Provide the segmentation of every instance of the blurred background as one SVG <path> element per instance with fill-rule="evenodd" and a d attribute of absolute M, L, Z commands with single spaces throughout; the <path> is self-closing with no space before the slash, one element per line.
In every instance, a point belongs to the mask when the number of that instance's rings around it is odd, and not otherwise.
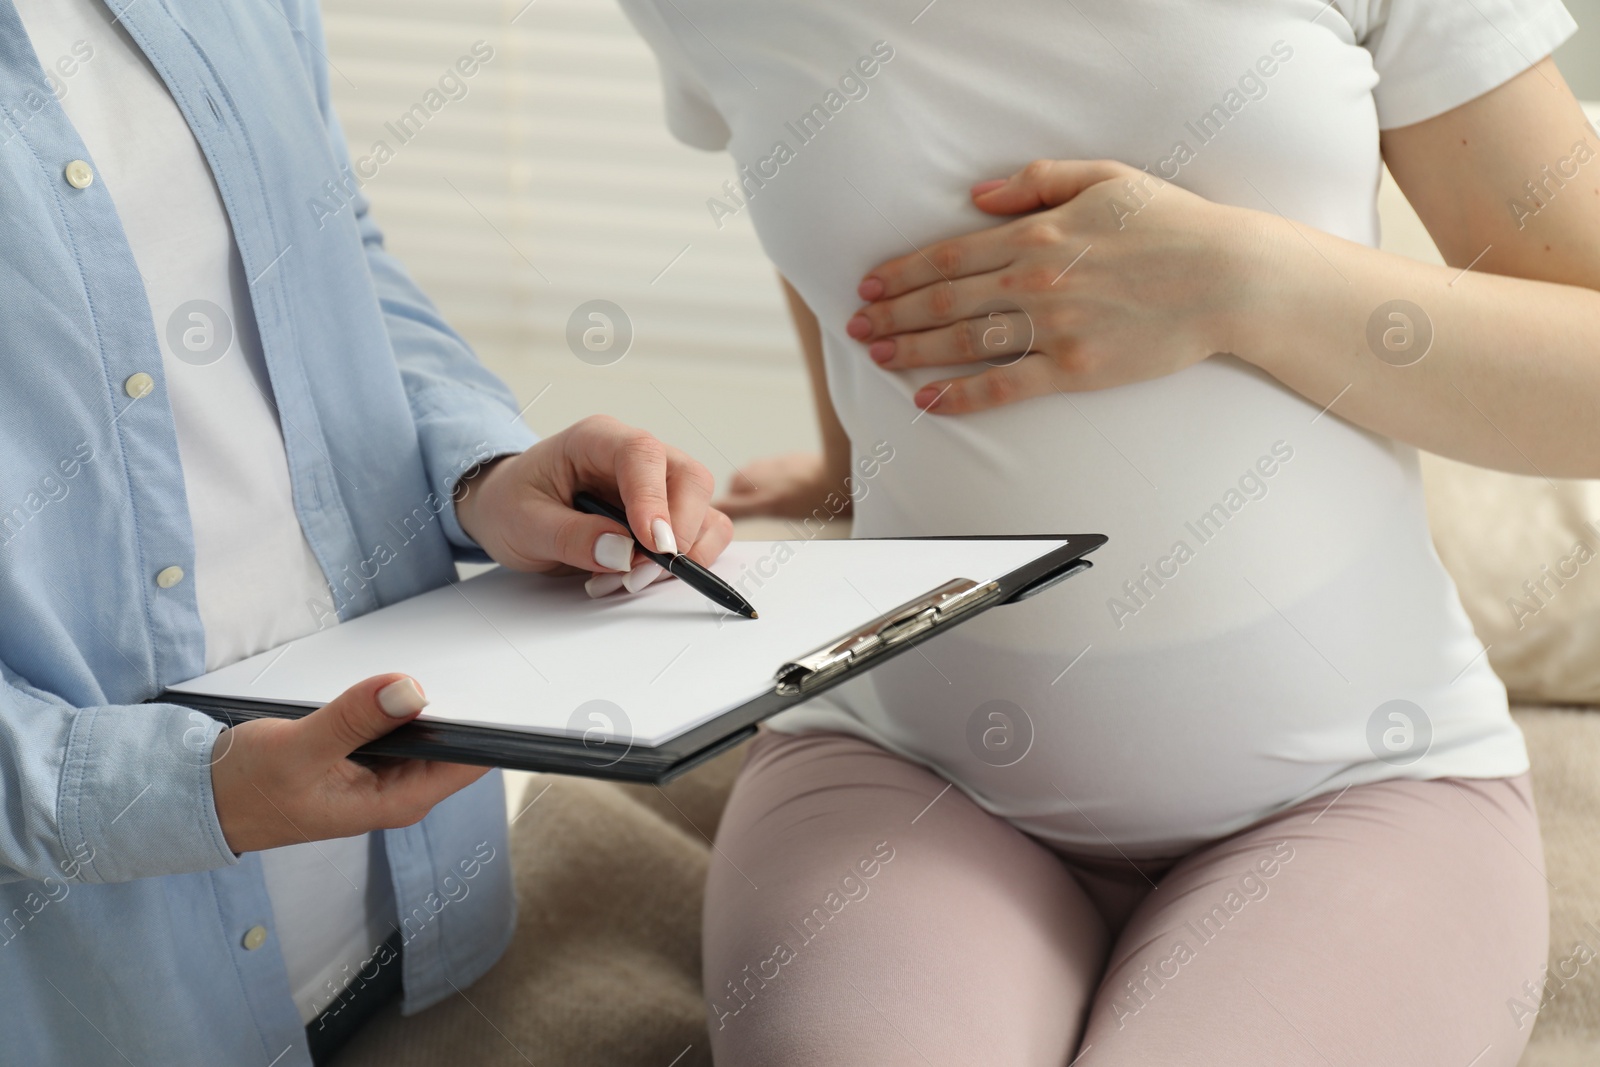
<path fill-rule="evenodd" d="M 611 0 L 324 0 L 333 95 L 354 158 L 370 155 L 375 141 L 385 141 L 395 153 L 364 186 L 389 243 L 484 361 L 510 384 L 523 404 L 538 398 L 523 417 L 538 431 L 550 433 L 585 415 L 604 411 L 653 432 L 704 461 L 723 485 L 738 463 L 773 452 L 817 447 L 806 381 L 774 273 L 743 213 L 716 224 L 705 204 L 734 173 L 726 155 L 685 148 L 666 132 L 654 58 Z M 609 365 L 588 364 L 569 349 L 566 326 L 575 309 L 591 300 L 608 300 L 624 310 L 634 334 L 625 356 Z M 390 127 L 479 41 L 494 55 L 403 145 Z M 582 328 L 606 329 L 583 314 Z"/>
<path fill-rule="evenodd" d="M 514 388 L 534 429 L 550 433 L 585 415 L 604 411 L 653 432 L 704 461 L 723 485 L 736 467 L 757 456 L 818 446 L 804 373 L 773 272 L 744 213 L 716 223 L 705 204 L 734 173 L 725 155 L 685 148 L 666 133 L 654 60 L 611 0 L 324 0 L 333 96 L 355 159 L 370 156 L 380 140 L 394 153 L 364 185 L 391 246 L 486 362 Z M 587 363 L 568 344 L 568 323 L 582 304 L 607 300 L 624 311 L 633 335 L 625 355 L 614 362 L 624 323 L 612 321 L 611 352 L 587 352 Z M 1600 29 L 1586 28 L 1555 55 L 1579 98 L 1600 101 Z M 1391 185 L 1384 192 L 1385 247 L 1421 258 L 1437 258 L 1425 233 Z M 395 134 L 399 119 L 434 90 L 436 111 L 405 140 Z M 440 79 L 463 56 L 481 60 L 477 73 L 440 93 Z M 1580 26 L 1600 25 L 1600 0 L 1566 0 Z M 605 324 L 584 313 L 578 326 L 603 348 Z"/>

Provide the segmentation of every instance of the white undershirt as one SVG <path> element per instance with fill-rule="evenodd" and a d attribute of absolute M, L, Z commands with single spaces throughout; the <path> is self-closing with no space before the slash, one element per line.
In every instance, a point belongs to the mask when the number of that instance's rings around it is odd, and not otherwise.
<path fill-rule="evenodd" d="M 173 416 L 193 531 L 195 592 L 205 636 L 207 671 L 289 641 L 318 629 L 317 604 L 331 603 L 328 584 L 300 526 L 294 507 L 282 434 L 274 411 L 248 290 L 228 218 L 206 160 L 165 85 L 123 28 L 95 0 L 14 0 L 63 108 L 89 151 L 96 179 L 110 191 L 145 287 L 162 353 L 162 377 Z M 373 844 L 364 836 L 270 850 L 260 854 L 280 946 L 301 1018 L 308 1021 L 331 1000 L 328 982 L 354 972 L 388 932 L 393 903 L 388 877 L 371 878 Z"/>

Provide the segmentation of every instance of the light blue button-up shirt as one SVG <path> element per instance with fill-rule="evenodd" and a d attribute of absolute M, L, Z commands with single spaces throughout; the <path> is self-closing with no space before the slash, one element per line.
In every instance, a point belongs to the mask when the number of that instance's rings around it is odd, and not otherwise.
<path fill-rule="evenodd" d="M 233 856 L 215 818 L 209 766 L 218 725 L 175 706 L 147 702 L 169 684 L 203 673 L 204 643 L 192 582 L 157 583 L 168 567 L 193 572 L 193 539 L 160 348 L 140 276 L 104 182 L 69 181 L 69 163 L 93 160 L 53 95 L 11 0 L 0 2 L 0 676 L 0 1062 L 23 1064 L 309 1064 L 256 855 Z M 107 0 L 171 91 L 216 177 L 243 263 L 285 441 L 297 515 L 346 618 L 450 581 L 455 559 L 480 557 L 448 504 L 455 480 L 475 457 L 520 451 L 532 442 L 505 387 L 484 370 L 386 250 L 359 194 L 329 102 L 321 21 L 310 0 Z M 515 923 L 501 783 L 497 773 L 444 802 L 417 826 L 384 834 L 404 944 L 405 1009 L 412 1012 L 468 986 L 500 956 Z M 351 208 L 312 210 L 332 188 Z"/>

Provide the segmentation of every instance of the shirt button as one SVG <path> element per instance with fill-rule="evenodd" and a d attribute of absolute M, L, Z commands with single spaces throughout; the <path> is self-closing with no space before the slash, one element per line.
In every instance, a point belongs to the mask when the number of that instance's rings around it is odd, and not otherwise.
<path fill-rule="evenodd" d="M 242 944 L 245 949 L 252 951 L 259 948 L 265 941 L 267 937 L 267 929 L 261 925 L 254 925 L 243 935 Z"/>
<path fill-rule="evenodd" d="M 73 160 L 67 164 L 64 174 L 68 183 L 78 189 L 86 189 L 94 182 L 94 171 L 84 160 Z"/>
<path fill-rule="evenodd" d="M 143 372 L 138 372 L 127 378 L 124 384 L 124 388 L 127 395 L 135 400 L 140 399 L 150 394 L 154 388 L 154 379 L 150 374 Z"/>
<path fill-rule="evenodd" d="M 184 570 L 178 566 L 170 566 L 157 573 L 155 580 L 157 585 L 163 589 L 170 589 L 182 582 L 186 576 Z"/>

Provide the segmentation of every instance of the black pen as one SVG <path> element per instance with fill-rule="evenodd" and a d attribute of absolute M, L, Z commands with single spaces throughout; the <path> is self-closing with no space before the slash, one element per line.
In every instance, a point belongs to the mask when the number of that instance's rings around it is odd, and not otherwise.
<path fill-rule="evenodd" d="M 623 510 L 585 491 L 575 494 L 573 506 L 578 511 L 607 518 L 624 527 L 642 554 L 693 589 L 728 611 L 750 619 L 758 618 L 756 610 L 735 589 L 712 572 L 680 553 L 658 553 L 648 548 L 635 536 Z"/>

